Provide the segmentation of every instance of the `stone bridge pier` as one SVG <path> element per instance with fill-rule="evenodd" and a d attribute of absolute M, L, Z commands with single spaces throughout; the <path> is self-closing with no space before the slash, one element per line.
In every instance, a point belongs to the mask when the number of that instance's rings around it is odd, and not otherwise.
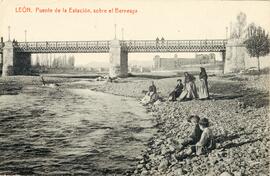
<path fill-rule="evenodd" d="M 112 40 L 110 44 L 109 57 L 110 66 L 109 71 L 109 76 L 113 78 L 114 77 L 127 77 L 128 75 L 128 51 L 125 50 L 121 47 L 120 42 L 119 40 Z"/>
<path fill-rule="evenodd" d="M 226 49 L 225 60 L 224 73 L 233 73 L 238 72 L 242 70 L 246 69 L 246 67 L 245 63 L 247 58 L 249 58 L 249 56 L 246 48 L 244 44 L 243 45 L 244 41 L 243 39 L 231 39 L 227 41 Z"/>
<path fill-rule="evenodd" d="M 2 76 L 9 76 L 14 75 L 25 74 L 29 73 L 31 66 L 31 53 L 20 53 L 15 51 L 13 44 L 14 43 L 10 41 L 6 41 L 4 46 L 3 49 L 3 61 L 2 72 Z"/>

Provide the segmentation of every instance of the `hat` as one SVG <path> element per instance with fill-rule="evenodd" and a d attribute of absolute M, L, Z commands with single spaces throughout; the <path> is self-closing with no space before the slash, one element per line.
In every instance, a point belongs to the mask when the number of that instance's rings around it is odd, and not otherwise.
<path fill-rule="evenodd" d="M 201 118 L 197 115 L 192 115 L 188 117 L 187 121 L 190 122 L 192 121 L 190 120 L 194 118 L 195 120 L 196 118 L 197 123 L 200 119 Z"/>
<path fill-rule="evenodd" d="M 209 126 L 209 120 L 207 118 L 203 118 L 199 120 L 199 124 L 207 127 Z"/>

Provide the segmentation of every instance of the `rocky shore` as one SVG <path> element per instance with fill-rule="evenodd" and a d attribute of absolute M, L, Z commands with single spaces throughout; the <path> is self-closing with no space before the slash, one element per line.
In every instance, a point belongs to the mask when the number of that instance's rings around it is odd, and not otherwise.
<path fill-rule="evenodd" d="M 269 147 L 270 143 L 269 138 L 269 97 L 268 76 L 240 76 L 230 75 L 219 77 L 210 77 L 209 83 L 211 99 L 203 101 L 197 100 L 182 102 L 172 102 L 166 101 L 152 105 L 146 106 L 147 110 L 155 116 L 158 130 L 158 134 L 148 143 L 148 148 L 143 155 L 138 157 L 139 161 L 133 175 L 152 175 L 157 176 L 164 175 L 168 176 L 189 175 L 229 176 L 260 175 L 269 175 Z M 208 118 L 211 124 L 211 128 L 214 134 L 217 147 L 205 155 L 198 156 L 194 155 L 184 158 L 178 158 L 180 143 L 190 134 L 191 126 L 187 121 L 187 117 L 194 114 Z M 142 90 L 146 90 L 149 84 L 149 80 L 126 80 L 115 83 L 107 83 L 96 87 L 95 90 L 102 91 L 119 95 L 128 96 L 139 98 L 143 96 Z M 155 80 L 159 94 L 165 98 L 175 85 L 176 78 L 163 79 Z"/>

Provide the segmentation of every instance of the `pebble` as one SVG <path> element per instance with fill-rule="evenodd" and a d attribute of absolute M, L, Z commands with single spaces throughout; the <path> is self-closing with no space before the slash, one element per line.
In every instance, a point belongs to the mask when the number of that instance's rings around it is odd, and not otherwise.
<path fill-rule="evenodd" d="M 169 162 L 165 159 L 161 161 L 158 167 L 159 172 L 160 171 L 163 171 L 167 169 Z"/>
<path fill-rule="evenodd" d="M 223 172 L 223 173 L 219 175 L 221 176 L 233 176 L 231 174 L 227 172 Z"/>

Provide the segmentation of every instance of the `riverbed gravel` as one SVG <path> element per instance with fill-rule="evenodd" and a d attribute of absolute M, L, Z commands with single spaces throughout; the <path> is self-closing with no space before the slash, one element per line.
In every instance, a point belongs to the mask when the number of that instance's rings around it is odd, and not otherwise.
<path fill-rule="evenodd" d="M 226 75 L 225 76 L 213 77 L 209 77 L 209 84 L 211 99 L 202 101 L 196 100 L 182 102 L 176 101 L 174 102 L 166 101 L 168 93 L 172 90 L 175 85 L 177 78 L 170 78 L 154 80 L 156 84 L 159 94 L 163 97 L 163 101 L 147 106 L 147 110 L 156 118 L 158 132 L 154 138 L 148 143 L 148 147 L 142 156 L 137 157 L 140 159 L 133 175 L 152 175 L 157 176 L 164 175 L 169 176 L 188 175 L 193 176 L 197 175 L 220 176 L 242 176 L 246 175 L 250 176 L 257 175 L 263 176 L 269 175 L 269 147 L 270 143 L 269 136 L 269 86 L 268 82 L 269 78 L 267 75 L 256 76 Z M 195 114 L 209 119 L 216 144 L 216 148 L 204 155 L 197 156 L 193 155 L 183 158 L 177 157 L 181 154 L 180 147 L 180 143 L 190 134 L 192 126 L 187 122 L 187 117 Z M 131 80 L 127 80 L 97 86 L 95 90 L 126 96 L 140 98 L 144 95 L 142 90 L 147 90 L 151 80 L 139 79 Z"/>

